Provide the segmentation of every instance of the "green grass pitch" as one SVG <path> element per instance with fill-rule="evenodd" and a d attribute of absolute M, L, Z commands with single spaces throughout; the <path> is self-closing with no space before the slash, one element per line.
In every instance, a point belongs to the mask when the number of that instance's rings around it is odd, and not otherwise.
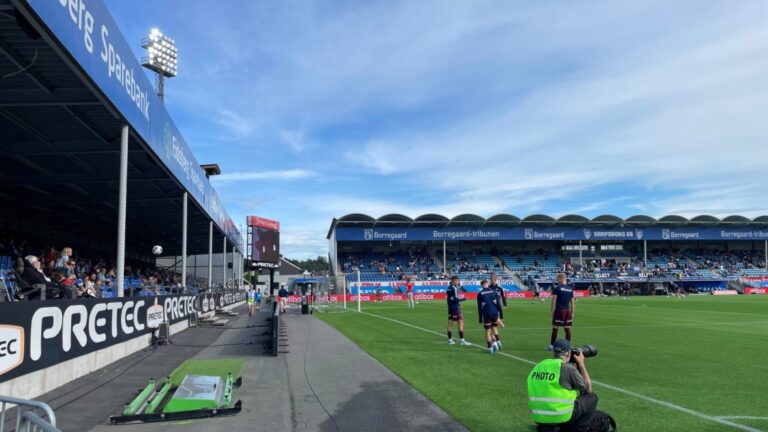
<path fill-rule="evenodd" d="M 721 297 L 691 296 L 683 299 L 662 297 L 590 298 L 577 300 L 574 327 L 574 346 L 589 343 L 598 345 L 599 355 L 586 361 L 592 380 L 603 384 L 593 386 L 599 397 L 599 408 L 613 415 L 622 431 L 768 431 L 768 297 L 748 296 Z M 549 304 L 513 299 L 505 311 L 505 327 L 500 330 L 504 346 L 501 354 L 490 354 L 476 347 L 447 346 L 445 333 L 447 314 L 445 302 L 420 302 L 413 311 L 403 302 L 363 304 L 362 314 L 356 312 L 356 304 L 349 304 L 347 311 L 333 306 L 318 315 L 473 431 L 535 431 L 527 414 L 526 377 L 532 366 L 524 361 L 538 361 L 551 355 L 543 349 L 549 343 L 550 323 Z M 482 328 L 477 322 L 476 302 L 469 300 L 464 303 L 466 339 L 484 347 Z"/>

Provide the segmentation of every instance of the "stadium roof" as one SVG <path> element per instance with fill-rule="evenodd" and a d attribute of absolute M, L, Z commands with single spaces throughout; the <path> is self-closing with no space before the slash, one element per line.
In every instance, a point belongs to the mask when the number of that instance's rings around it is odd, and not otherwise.
<path fill-rule="evenodd" d="M 183 191 L 189 191 L 188 253 L 207 253 L 209 222 L 214 221 L 214 250 L 220 252 L 224 235 L 233 242 L 240 237 L 214 190 L 153 90 L 150 82 L 103 4 L 97 0 L 86 4 L 99 26 L 108 26 L 110 47 L 123 56 L 121 62 L 125 83 L 116 78 L 115 63 L 100 59 L 103 37 L 93 33 L 93 51 L 88 53 L 81 29 L 71 21 L 68 9 L 57 2 L 16 2 L 0 0 L 0 163 L 0 226 L 24 239 L 47 239 L 59 245 L 109 250 L 115 247 L 117 234 L 120 134 L 123 123 L 131 126 L 129 139 L 126 236 L 127 254 L 135 256 L 148 255 L 152 245 L 160 243 L 168 254 L 178 253 L 181 247 Z"/>
<path fill-rule="evenodd" d="M 426 214 L 413 219 L 407 216 L 399 214 L 390 214 L 377 218 L 362 213 L 353 213 L 333 220 L 327 238 L 331 237 L 333 230 L 338 227 L 448 227 L 452 226 L 503 227 L 528 226 L 557 226 L 600 227 L 620 226 L 641 227 L 659 226 L 670 227 L 693 226 L 697 227 L 706 226 L 721 226 L 725 227 L 744 226 L 757 226 L 768 227 L 768 215 L 756 217 L 752 219 L 737 215 L 732 215 L 721 219 L 711 215 L 700 215 L 689 219 L 679 215 L 669 215 L 657 218 L 645 215 L 635 215 L 625 219 L 618 216 L 605 214 L 590 219 L 584 216 L 571 214 L 556 218 L 548 215 L 536 214 L 522 218 L 509 214 L 499 214 L 486 218 L 472 214 L 464 214 L 451 218 L 442 215 L 432 214 Z"/>

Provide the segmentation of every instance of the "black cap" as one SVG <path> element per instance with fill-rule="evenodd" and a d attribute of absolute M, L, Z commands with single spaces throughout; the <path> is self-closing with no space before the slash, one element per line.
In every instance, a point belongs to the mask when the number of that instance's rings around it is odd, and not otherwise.
<path fill-rule="evenodd" d="M 569 352 L 571 349 L 571 345 L 569 341 L 564 339 L 559 339 L 554 342 L 553 347 L 553 351 L 557 353 L 562 353 Z"/>

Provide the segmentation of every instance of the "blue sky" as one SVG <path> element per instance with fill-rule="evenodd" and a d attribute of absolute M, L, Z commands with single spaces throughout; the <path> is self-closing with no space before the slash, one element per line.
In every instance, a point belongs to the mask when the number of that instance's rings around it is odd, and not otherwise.
<path fill-rule="evenodd" d="M 281 220 L 283 254 L 288 257 L 301 258 L 327 254 L 326 234 L 332 218 L 357 211 L 375 216 L 398 212 L 414 217 L 426 213 L 491 215 L 505 211 L 522 217 L 531 214 L 634 215 L 767 214 L 768 164 L 768 1 L 630 1 L 417 1 L 143 1 L 106 0 L 125 37 L 136 42 L 136 55 L 141 56 L 140 39 L 155 25 L 176 40 L 180 54 L 179 76 L 166 84 L 166 104 L 200 162 L 218 162 L 225 174 L 213 181 L 238 224 L 248 213 Z"/>

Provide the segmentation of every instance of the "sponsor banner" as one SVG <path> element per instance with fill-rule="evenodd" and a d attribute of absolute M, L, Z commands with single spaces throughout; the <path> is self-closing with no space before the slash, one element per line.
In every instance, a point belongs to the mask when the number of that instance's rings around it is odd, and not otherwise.
<path fill-rule="evenodd" d="M 574 298 L 580 298 L 589 297 L 590 295 L 589 290 L 574 290 Z M 541 291 L 539 294 L 539 298 L 547 298 L 551 297 L 551 292 L 547 291 Z"/>
<path fill-rule="evenodd" d="M 404 294 L 406 290 L 405 281 L 390 281 L 386 282 L 360 282 L 360 292 L 363 294 L 376 294 L 376 289 L 381 289 L 383 293 L 390 294 L 396 294 L 400 293 Z M 437 293 L 444 292 L 449 284 L 449 280 L 442 280 L 438 281 L 414 281 L 414 293 Z M 480 280 L 463 280 L 461 286 L 465 291 L 474 292 L 480 291 Z M 502 280 L 498 283 L 506 290 L 515 290 L 520 288 L 510 280 Z M 349 290 L 353 293 L 357 293 L 357 282 L 352 282 Z"/>
<path fill-rule="evenodd" d="M 447 295 L 444 291 L 437 293 L 414 293 L 414 300 L 418 301 L 437 300 L 446 300 Z M 517 291 L 511 292 L 507 291 L 504 296 L 511 299 L 529 299 L 535 296 L 533 292 L 529 291 Z M 407 296 L 403 294 L 382 294 L 381 301 L 405 301 Z M 370 302 L 377 301 L 377 296 L 370 294 L 363 294 L 360 296 L 361 302 Z M 459 294 L 459 298 L 465 298 L 469 300 L 474 300 L 478 297 L 476 292 L 468 292 Z M 574 290 L 574 296 L 578 298 L 589 297 L 589 290 Z M 341 302 L 343 298 L 342 295 L 330 295 L 330 301 L 335 302 Z M 353 294 L 347 294 L 347 302 L 357 302 L 357 296 Z M 293 301 L 289 297 L 289 302 L 300 302 L 300 296 L 295 296 L 298 300 Z M 549 292 L 544 292 L 544 297 L 549 297 Z"/>
<path fill-rule="evenodd" d="M 146 319 L 146 326 L 151 329 L 156 329 L 160 327 L 165 318 L 165 312 L 164 307 L 158 304 L 154 304 L 147 308 Z"/>
<path fill-rule="evenodd" d="M 659 240 L 685 241 L 712 240 L 768 240 L 768 229 L 744 228 L 721 228 L 713 227 L 693 228 L 689 227 L 673 228 L 650 227 L 646 228 L 581 228 L 559 227 L 524 227 L 497 228 L 457 227 L 433 228 L 420 227 L 406 228 L 365 228 L 343 227 L 336 228 L 335 237 L 336 241 L 458 241 L 503 240 L 553 241 L 566 240 L 620 240 L 624 241 Z"/>
<path fill-rule="evenodd" d="M 148 145 L 152 151 L 162 163 L 184 187 L 205 212 L 237 247 L 241 247 L 240 236 L 236 226 L 227 213 L 218 194 L 209 181 L 177 127 L 155 92 L 154 88 L 104 3 L 100 0 L 58 0 L 26 0 L 26 2 L 85 73 L 128 122 L 132 128 Z"/>
<path fill-rule="evenodd" d="M 289 295 L 285 300 L 289 303 L 301 303 L 302 296 L 298 295 Z M 311 296 L 307 296 L 308 302 L 312 302 L 312 296 L 310 295 Z"/>
<path fill-rule="evenodd" d="M 248 216 L 247 219 L 248 226 L 262 228 L 270 230 L 279 231 L 280 229 L 280 225 L 279 221 L 269 219 L 261 217 L 255 216 Z"/>
<path fill-rule="evenodd" d="M 167 318 L 171 324 L 185 320 L 195 310 L 196 296 L 171 295 L 157 297 L 157 304 L 161 311 L 155 307 L 153 298 L 92 299 L 64 300 L 0 303 L 0 381 L 4 381 L 72 359 L 152 332 L 150 325 L 157 325 L 158 313 Z"/>
<path fill-rule="evenodd" d="M 758 288 L 748 287 L 744 289 L 744 293 L 748 295 L 768 295 L 768 288 Z"/>
<path fill-rule="evenodd" d="M 741 277 L 740 280 L 742 283 L 761 282 L 765 283 L 768 282 L 768 276 L 752 276 L 748 277 Z"/>
<path fill-rule="evenodd" d="M 198 295 L 196 309 L 202 313 L 210 312 L 241 301 L 244 301 L 246 297 L 246 291 L 237 291 L 235 292 L 213 293 L 203 293 Z"/>
<path fill-rule="evenodd" d="M 710 292 L 713 295 L 723 296 L 724 295 L 738 295 L 738 291 L 734 290 L 714 290 Z"/>

